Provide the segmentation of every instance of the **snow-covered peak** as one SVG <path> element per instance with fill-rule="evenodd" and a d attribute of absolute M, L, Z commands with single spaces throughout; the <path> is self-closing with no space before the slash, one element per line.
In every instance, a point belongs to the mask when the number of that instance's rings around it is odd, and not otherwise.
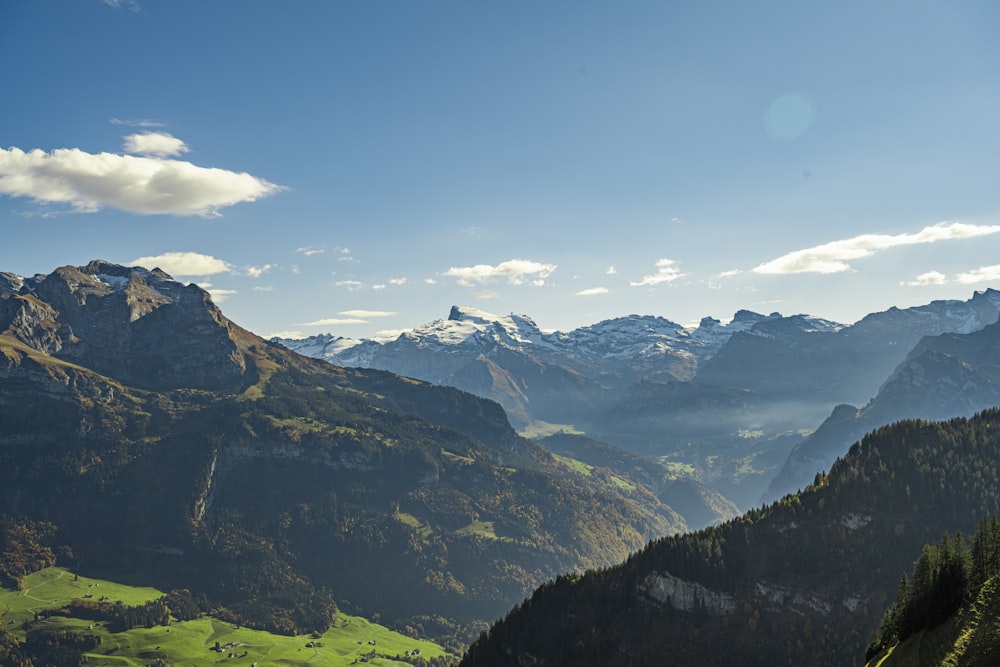
<path fill-rule="evenodd" d="M 271 342 L 277 342 L 303 355 L 328 361 L 338 366 L 369 366 L 374 353 L 381 345 L 374 341 L 341 337 L 330 334 L 319 334 L 299 339 L 288 339 L 277 337 L 270 338 Z"/>
<path fill-rule="evenodd" d="M 517 345 L 538 344 L 544 342 L 544 336 L 534 322 L 528 316 L 518 315 L 500 316 L 470 307 L 453 306 L 447 320 L 437 320 L 428 324 L 419 326 L 400 337 L 427 345 L 469 345 L 482 346 L 487 339 L 494 343 Z"/>
<path fill-rule="evenodd" d="M 502 317 L 476 308 L 465 306 L 452 306 L 450 313 L 448 317 L 448 321 L 465 322 L 471 322 L 483 324 L 499 321 Z"/>

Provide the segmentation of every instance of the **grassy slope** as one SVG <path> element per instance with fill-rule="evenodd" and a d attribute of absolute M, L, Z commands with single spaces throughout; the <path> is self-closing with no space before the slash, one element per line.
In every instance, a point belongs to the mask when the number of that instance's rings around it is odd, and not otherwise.
<path fill-rule="evenodd" d="M 1000 578 L 994 577 L 983 585 L 975 602 L 964 607 L 951 619 L 937 628 L 920 632 L 874 657 L 866 667 L 955 667 L 999 664 L 1000 656 Z"/>
<path fill-rule="evenodd" d="M 356 658 L 373 650 L 381 657 L 369 663 L 377 665 L 399 665 L 408 664 L 385 656 L 404 656 L 408 650 L 419 649 L 422 657 L 429 658 L 446 655 L 443 649 L 429 641 L 412 639 L 362 618 L 339 614 L 333 625 L 318 641 L 306 636 L 289 637 L 243 628 L 209 617 L 187 622 L 174 622 L 169 627 L 139 628 L 119 633 L 110 633 L 102 625 L 79 619 L 51 618 L 45 622 L 57 623 L 102 636 L 103 642 L 98 651 L 89 655 L 88 665 L 128 667 L 141 667 L 159 655 L 171 664 L 194 664 L 205 665 L 230 662 L 230 653 L 248 654 L 239 660 L 241 664 L 334 666 L 354 664 Z M 23 623 L 33 621 L 35 612 L 63 606 L 73 599 L 92 595 L 95 600 L 102 597 L 132 605 L 159 598 L 164 593 L 154 588 L 130 586 L 108 581 L 77 576 L 62 568 L 48 568 L 27 576 L 22 591 L 0 589 L 0 620 L 12 631 L 19 634 Z M 232 642 L 240 645 L 219 653 L 212 650 L 216 642 L 225 645 Z M 319 641 L 320 647 L 307 648 L 306 643 Z"/>

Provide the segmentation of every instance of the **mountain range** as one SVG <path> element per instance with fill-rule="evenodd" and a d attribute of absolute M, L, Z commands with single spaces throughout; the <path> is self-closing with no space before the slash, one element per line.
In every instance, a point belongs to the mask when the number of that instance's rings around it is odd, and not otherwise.
<path fill-rule="evenodd" d="M 714 489 L 744 509 L 805 485 L 869 428 L 889 422 L 869 421 L 824 450 L 830 455 L 807 454 L 814 446 L 803 443 L 807 437 L 820 438 L 827 419 L 843 420 L 847 404 L 865 405 L 893 375 L 901 392 L 907 377 L 893 374 L 925 336 L 972 333 L 996 322 L 1000 311 L 1000 292 L 989 289 L 963 301 L 936 301 L 923 306 L 874 313 L 849 326 L 810 316 L 761 315 L 742 309 L 726 324 L 706 316 L 697 327 L 684 327 L 661 317 L 631 315 L 567 332 L 542 332 L 529 316 L 498 316 L 470 308 L 453 307 L 448 318 L 420 326 L 389 340 L 352 340 L 325 334 L 303 339 L 275 339 L 292 350 L 346 367 L 371 367 L 461 389 L 500 402 L 515 426 L 527 433 L 576 432 L 660 462 L 680 476 L 689 477 Z M 992 404 L 986 395 L 966 402 L 979 408 Z M 968 410 L 934 413 L 941 417 L 972 413 Z M 890 420 L 914 415 L 893 414 Z"/>
<path fill-rule="evenodd" d="M 1000 378 L 1000 292 L 871 314 L 850 327 L 808 316 L 760 315 L 741 310 L 728 325 L 708 318 L 692 329 L 652 316 L 631 316 L 566 333 L 542 332 L 529 318 L 453 308 L 450 317 L 381 343 L 317 337 L 303 341 L 267 341 L 227 319 L 202 288 L 177 282 L 165 272 L 96 261 L 29 277 L 0 272 L 0 577 L 9 583 L 56 559 L 82 573 L 154 573 L 162 590 L 191 589 L 204 609 L 229 622 L 291 634 L 324 629 L 342 608 L 461 650 L 479 633 L 462 663 L 468 665 L 677 664 L 860 664 L 900 579 L 924 545 L 1000 511 Z M 408 363 L 408 376 L 374 366 Z M 781 499 L 746 512 L 765 493 Z M 438 373 L 435 385 L 416 372 Z"/>
<path fill-rule="evenodd" d="M 200 287 L 178 283 L 165 273 L 97 261 L 30 277 L 0 274 L 0 517 L 53 527 L 53 546 L 79 570 L 156 573 L 167 587 L 196 589 L 221 618 L 286 633 L 325 628 L 337 606 L 451 641 L 456 647 L 543 581 L 567 570 L 610 565 L 654 538 L 688 529 L 685 521 L 650 490 L 602 468 L 585 469 L 516 434 L 499 405 L 467 393 L 374 370 L 345 369 L 302 356 L 264 340 L 228 320 Z"/>

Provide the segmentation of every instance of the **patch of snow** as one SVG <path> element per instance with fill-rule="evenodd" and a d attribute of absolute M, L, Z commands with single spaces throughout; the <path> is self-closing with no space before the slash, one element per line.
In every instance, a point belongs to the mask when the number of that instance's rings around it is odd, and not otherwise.
<path fill-rule="evenodd" d="M 112 288 L 115 291 L 120 291 L 125 288 L 129 281 L 129 277 L 125 276 L 116 276 L 102 273 L 95 276 L 96 279 Z"/>

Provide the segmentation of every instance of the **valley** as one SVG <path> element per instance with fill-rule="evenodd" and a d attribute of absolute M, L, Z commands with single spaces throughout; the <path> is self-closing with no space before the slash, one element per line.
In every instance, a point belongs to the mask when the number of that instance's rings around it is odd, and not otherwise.
<path fill-rule="evenodd" d="M 265 340 L 227 319 L 206 291 L 163 273 L 97 261 L 27 278 L 0 273 L 0 563 L 14 645 L 30 637 L 37 609 L 16 588 L 60 591 L 33 601 L 60 606 L 95 593 L 66 588 L 68 577 L 114 590 L 115 573 L 144 572 L 154 577 L 157 590 L 120 589 L 122 604 L 146 604 L 166 591 L 189 590 L 198 610 L 169 628 L 99 629 L 88 664 L 148 664 L 141 661 L 204 658 L 206 642 L 237 643 L 272 664 L 335 664 L 368 656 L 369 634 L 384 665 L 420 645 L 422 660 L 480 665 L 501 664 L 512 654 L 523 664 L 636 664 L 671 648 L 684 663 L 725 664 L 739 654 L 756 664 L 861 660 L 902 568 L 941 531 L 969 530 L 980 517 L 996 513 L 996 413 L 1000 291 L 976 292 L 971 299 L 873 313 L 850 327 L 813 317 L 739 312 L 728 325 L 709 318 L 688 329 L 662 318 L 631 316 L 566 333 L 544 333 L 528 318 L 453 307 L 451 316 L 382 342 L 326 338 Z M 708 660 L 703 640 L 728 647 Z M 78 631 L 92 624 L 70 615 L 64 626 Z"/>
<path fill-rule="evenodd" d="M 498 316 L 474 308 L 452 307 L 448 318 L 419 326 L 390 340 L 354 340 L 325 334 L 302 339 L 277 339 L 283 346 L 340 366 L 364 366 L 451 386 L 497 401 L 520 432 L 533 435 L 572 431 L 653 460 L 717 491 L 744 511 L 804 487 L 864 433 L 902 418 L 968 416 L 995 403 L 998 394 L 982 383 L 972 385 L 955 377 L 945 382 L 942 368 L 919 373 L 920 381 L 940 387 L 931 399 L 931 387 L 916 384 L 911 352 L 925 337 L 950 336 L 958 340 L 993 325 L 1000 314 L 1000 292 L 986 290 L 965 301 L 940 301 L 916 307 L 872 313 L 850 326 L 810 316 L 738 311 L 727 324 L 706 316 L 697 327 L 684 327 L 661 317 L 631 315 L 567 332 L 544 332 L 525 315 Z M 865 418 L 835 429 L 851 405 L 867 406 Z"/>

